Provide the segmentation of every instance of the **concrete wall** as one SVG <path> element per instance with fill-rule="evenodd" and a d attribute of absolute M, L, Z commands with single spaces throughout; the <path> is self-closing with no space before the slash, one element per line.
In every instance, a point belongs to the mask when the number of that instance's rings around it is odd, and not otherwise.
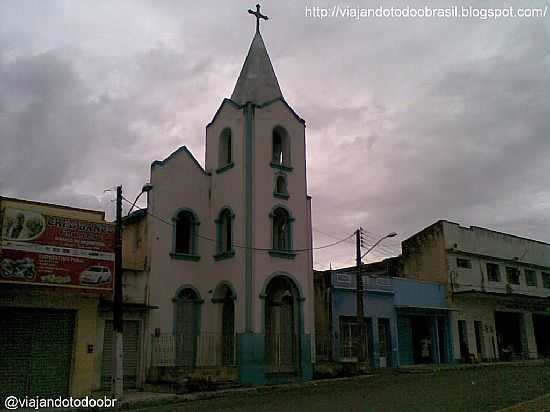
<path fill-rule="evenodd" d="M 209 177 L 194 160 L 186 149 L 179 149 L 164 161 L 152 165 L 150 183 L 154 188 L 149 192 L 147 222 L 149 266 L 149 288 L 148 305 L 159 306 L 159 310 L 152 311 L 148 333 L 152 334 L 155 328 L 160 328 L 161 333 L 172 333 L 174 324 L 173 300 L 180 287 L 192 284 L 202 299 L 207 300 L 210 292 L 215 286 L 211 276 L 205 275 L 210 273 L 212 257 L 215 253 L 215 243 L 199 238 L 197 252 L 200 257 L 199 261 L 178 260 L 170 255 L 173 251 L 173 230 L 172 219 L 180 208 L 190 208 L 197 216 L 200 223 L 198 230 L 200 235 L 215 238 L 214 212 L 209 208 Z M 208 330 L 211 325 L 212 319 L 203 319 L 203 330 Z"/>
<path fill-rule="evenodd" d="M 124 222 L 122 235 L 123 245 L 123 268 L 137 271 L 141 271 L 145 270 L 146 263 L 147 227 L 147 222 L 144 212 L 139 211 L 135 218 L 128 219 Z"/>
<path fill-rule="evenodd" d="M 445 248 L 458 250 L 465 253 L 469 253 L 500 258 L 507 260 L 514 260 L 518 259 L 522 262 L 546 267 L 550 267 L 550 244 L 513 235 L 473 226 L 469 227 L 462 226 L 456 223 L 444 221 L 442 222 L 445 233 Z"/>
<path fill-rule="evenodd" d="M 467 228 L 451 222 L 444 222 L 445 236 L 445 247 L 448 252 L 447 257 L 450 277 L 452 277 L 452 286 L 455 291 L 466 290 L 483 290 L 488 292 L 505 293 L 512 292 L 532 296 L 546 297 L 550 296 L 550 289 L 543 287 L 542 272 L 550 273 L 550 245 L 548 244 L 476 227 Z M 506 267 L 519 268 L 520 278 L 520 285 L 508 284 L 506 272 Z M 489 281 L 487 274 L 487 263 L 498 264 L 500 275 L 500 282 Z M 526 269 L 535 271 L 537 286 L 527 286 L 525 272 Z M 465 259 L 470 262 L 471 268 L 458 267 L 456 259 Z"/>
<path fill-rule="evenodd" d="M 446 284 L 448 280 L 447 271 L 447 264 L 445 252 L 445 244 L 443 227 L 441 222 L 438 222 L 402 242 L 403 270 L 403 276 L 419 279 L 435 281 Z"/>
<path fill-rule="evenodd" d="M 315 329 L 317 335 L 324 336 L 329 336 L 331 331 L 330 318 L 331 292 L 329 274 L 328 272 L 316 272 L 314 280 L 314 301 Z"/>

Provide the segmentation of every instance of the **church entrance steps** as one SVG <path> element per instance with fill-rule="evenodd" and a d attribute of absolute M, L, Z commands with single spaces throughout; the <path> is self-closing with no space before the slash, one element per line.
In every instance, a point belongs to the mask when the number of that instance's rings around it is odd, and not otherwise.
<path fill-rule="evenodd" d="M 186 393 L 207 390 L 215 390 L 238 387 L 239 383 L 238 369 L 234 367 L 197 367 L 192 369 L 183 367 L 153 367 L 149 369 L 145 390 L 153 392 Z"/>

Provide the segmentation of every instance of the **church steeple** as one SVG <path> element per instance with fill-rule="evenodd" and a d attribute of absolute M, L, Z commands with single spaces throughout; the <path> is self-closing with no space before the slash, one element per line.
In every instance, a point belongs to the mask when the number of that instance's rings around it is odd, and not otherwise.
<path fill-rule="evenodd" d="M 257 4 L 257 12 L 249 11 L 249 13 L 256 16 L 256 32 L 233 92 L 230 99 L 243 106 L 246 102 L 252 102 L 259 105 L 283 97 L 267 51 L 263 40 L 259 30 L 259 20 L 263 19 L 267 20 L 267 17 L 261 14 L 259 8 Z"/>

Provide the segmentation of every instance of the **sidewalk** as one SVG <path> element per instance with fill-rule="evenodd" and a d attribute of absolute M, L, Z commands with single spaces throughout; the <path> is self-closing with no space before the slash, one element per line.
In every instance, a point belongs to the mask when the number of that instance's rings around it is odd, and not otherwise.
<path fill-rule="evenodd" d="M 326 386 L 339 382 L 365 380 L 377 375 L 390 373 L 395 374 L 431 374 L 446 371 L 471 369 L 509 367 L 520 367 L 550 364 L 549 360 L 533 360 L 529 361 L 505 362 L 470 364 L 434 365 L 417 365 L 404 367 L 396 369 L 375 369 L 372 374 L 314 380 L 306 382 L 248 387 L 240 387 L 228 389 L 181 394 L 132 391 L 125 392 L 123 400 L 116 403 L 116 410 L 129 410 L 148 407 L 168 405 L 178 403 L 229 397 L 247 394 L 267 394 L 287 391 L 298 388 Z M 544 410 L 550 412 L 548 405 L 550 398 L 545 398 L 546 409 L 506 409 L 506 412 L 533 411 L 540 411 Z M 98 392 L 91 395 L 96 398 L 101 398 L 107 394 Z M 65 409 L 71 411 L 78 411 L 75 409 Z M 81 412 L 86 409 L 77 409 Z"/>
<path fill-rule="evenodd" d="M 545 359 L 536 359 L 532 360 L 526 360 L 510 362 L 489 362 L 465 364 L 460 363 L 448 364 L 434 364 L 418 365 L 402 366 L 394 370 L 400 373 L 408 373 L 412 374 L 417 373 L 430 373 L 453 370 L 460 370 L 480 368 L 517 367 L 540 365 L 550 364 L 550 361 Z"/>
<path fill-rule="evenodd" d="M 117 401 L 115 408 L 100 410 L 129 410 L 157 406 L 161 406 L 191 401 L 204 400 L 249 394 L 262 394 L 287 391 L 293 389 L 306 387 L 330 385 L 339 382 L 350 380 L 360 380 L 369 378 L 373 375 L 367 374 L 348 377 L 314 380 L 306 382 L 283 384 L 233 388 L 229 389 L 198 392 L 182 394 L 147 392 L 135 390 L 125 391 L 123 401 Z M 109 394 L 102 392 L 95 392 L 91 397 L 98 398 L 109 397 Z M 87 409 L 79 408 L 81 409 L 61 409 L 68 412 L 81 412 Z M 96 411 L 99 409 L 90 408 L 89 411 Z M 50 410 L 41 409 L 47 412 Z"/>

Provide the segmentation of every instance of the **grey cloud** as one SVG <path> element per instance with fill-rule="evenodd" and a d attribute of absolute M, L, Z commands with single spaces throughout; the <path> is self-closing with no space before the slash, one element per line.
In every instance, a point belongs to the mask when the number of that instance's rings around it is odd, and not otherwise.
<path fill-rule="evenodd" d="M 375 237 L 396 230 L 400 237 L 383 244 L 369 259 L 399 252 L 398 241 L 441 218 L 483 226 L 548 241 L 550 128 L 550 37 L 547 23 L 539 20 L 511 20 L 496 22 L 433 20 L 368 20 L 357 22 L 304 18 L 305 3 L 285 1 L 261 6 L 272 19 L 261 28 L 283 92 L 290 104 L 307 121 L 309 191 L 313 198 L 313 227 L 331 235 L 344 236 L 361 224 Z M 7 1 L 0 6 L 0 192 L 7 195 L 112 210 L 112 194 L 102 190 L 122 183 L 129 198 L 134 196 L 148 177 L 149 164 L 185 143 L 203 162 L 205 127 L 223 99 L 230 95 L 253 34 L 253 22 L 245 11 L 251 4 L 204 2 L 144 2 L 87 4 L 53 0 L 47 9 L 39 10 Z M 316 267 L 353 263 L 354 243 L 315 252 Z M 335 239 L 314 231 L 316 246 L 331 243 Z M 317 5 L 333 5 L 327 0 Z"/>

